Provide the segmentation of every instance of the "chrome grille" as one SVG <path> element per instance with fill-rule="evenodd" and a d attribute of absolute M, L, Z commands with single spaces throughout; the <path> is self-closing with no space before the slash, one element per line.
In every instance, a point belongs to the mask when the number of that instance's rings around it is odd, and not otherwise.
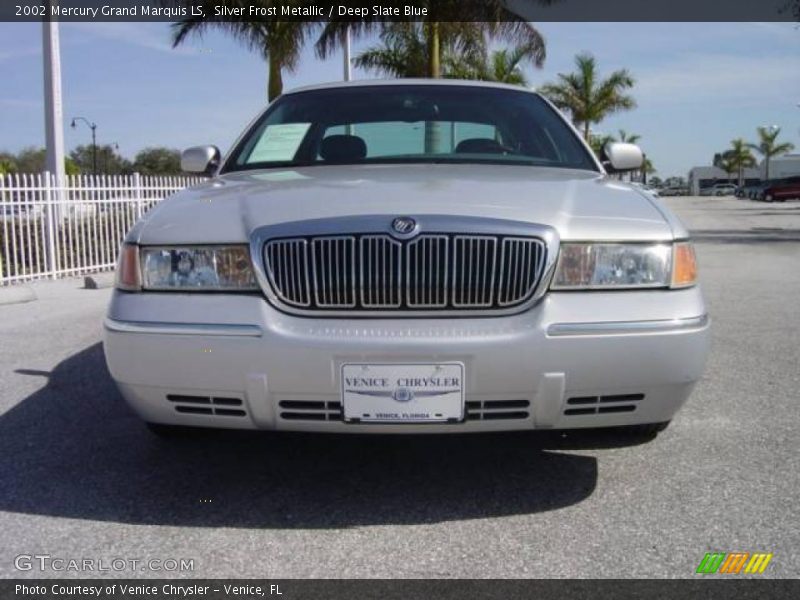
<path fill-rule="evenodd" d="M 409 308 L 443 308 L 447 306 L 448 298 L 448 237 L 444 235 L 427 235 L 421 236 L 406 244 L 406 303 Z"/>
<path fill-rule="evenodd" d="M 528 290 L 535 286 L 539 270 L 537 266 L 543 257 L 543 246 L 527 238 L 505 238 L 502 242 L 502 247 L 499 274 L 500 283 L 498 287 L 498 304 L 503 307 L 518 303 L 520 298 L 524 298 Z"/>
<path fill-rule="evenodd" d="M 312 271 L 314 275 L 314 294 L 317 307 L 324 308 L 351 308 L 356 305 L 355 248 L 355 238 L 351 236 L 333 236 L 312 238 Z"/>
<path fill-rule="evenodd" d="M 400 307 L 402 300 L 401 290 L 402 282 L 401 260 L 402 244 L 386 235 L 364 235 L 360 239 L 361 303 L 364 308 L 395 308 Z"/>
<path fill-rule="evenodd" d="M 305 239 L 290 239 L 284 240 L 271 241 L 265 245 L 265 260 L 267 275 L 275 292 L 282 301 L 293 306 L 306 307 L 311 305 L 310 299 L 308 243 Z"/>
<path fill-rule="evenodd" d="M 500 309 L 522 304 L 534 294 L 545 264 L 545 242 L 539 238 L 483 235 L 424 233 L 410 240 L 400 241 L 386 234 L 308 236 L 268 240 L 264 247 L 264 263 L 268 281 L 278 300 L 291 306 L 324 311 L 335 310 L 372 312 L 391 309 L 414 311 L 429 310 Z"/>
<path fill-rule="evenodd" d="M 453 291 L 452 298 L 453 307 L 492 307 L 494 296 L 494 282 L 497 238 L 488 236 L 474 236 L 456 235 L 453 240 L 454 244 L 454 264 L 459 266 L 458 270 L 454 270 L 452 284 Z"/>

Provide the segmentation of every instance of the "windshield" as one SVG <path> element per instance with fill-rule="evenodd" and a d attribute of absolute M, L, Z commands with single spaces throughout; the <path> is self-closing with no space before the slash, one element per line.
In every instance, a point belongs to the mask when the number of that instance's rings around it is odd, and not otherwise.
<path fill-rule="evenodd" d="M 597 166 L 582 143 L 554 110 L 537 95 L 525 91 L 452 85 L 390 85 L 328 89 L 289 94 L 278 99 L 251 128 L 233 150 L 222 172 L 252 169 L 341 164 L 404 163 L 485 163 L 597 170 Z"/>

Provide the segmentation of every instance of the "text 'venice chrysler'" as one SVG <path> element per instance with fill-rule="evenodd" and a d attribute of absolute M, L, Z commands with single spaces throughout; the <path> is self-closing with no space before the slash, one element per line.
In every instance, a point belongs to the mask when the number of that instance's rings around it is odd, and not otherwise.
<path fill-rule="evenodd" d="M 601 163 L 563 116 L 538 94 L 511 86 L 458 82 L 400 80 L 317 86 L 283 94 L 252 123 L 223 161 L 216 147 L 197 147 L 183 153 L 184 170 L 211 174 L 209 181 L 160 203 L 130 231 L 121 250 L 116 286 L 105 323 L 105 351 L 110 371 L 126 400 L 158 432 L 180 425 L 336 432 L 461 432 L 638 425 L 658 430 L 671 420 L 701 375 L 708 349 L 708 317 L 697 281 L 694 251 L 684 227 L 658 200 L 607 174 L 640 167 L 642 152 L 628 144 L 608 144 Z"/>

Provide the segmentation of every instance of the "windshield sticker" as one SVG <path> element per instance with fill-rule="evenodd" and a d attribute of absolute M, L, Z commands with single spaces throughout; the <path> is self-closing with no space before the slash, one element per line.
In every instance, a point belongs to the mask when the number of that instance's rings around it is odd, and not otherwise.
<path fill-rule="evenodd" d="M 292 161 L 306 133 L 310 127 L 310 123 L 289 123 L 287 124 L 276 124 L 267 126 L 264 132 L 248 158 L 248 163 L 269 162 Z"/>

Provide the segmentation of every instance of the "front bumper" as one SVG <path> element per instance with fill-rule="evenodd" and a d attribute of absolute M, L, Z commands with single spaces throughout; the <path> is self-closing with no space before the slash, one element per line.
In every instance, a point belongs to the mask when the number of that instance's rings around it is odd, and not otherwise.
<path fill-rule="evenodd" d="M 350 319 L 297 317 L 278 312 L 260 296 L 114 292 L 105 326 L 105 351 L 109 369 L 125 398 L 143 419 L 158 423 L 233 428 L 372 433 L 429 433 L 616 426 L 668 421 L 681 406 L 702 374 L 709 347 L 709 322 L 699 287 L 682 290 L 548 293 L 534 308 L 514 316 L 454 319 Z M 455 424 L 352 424 L 341 422 L 339 373 L 342 363 L 396 362 L 409 363 L 458 361 L 464 363 L 468 420 Z"/>

